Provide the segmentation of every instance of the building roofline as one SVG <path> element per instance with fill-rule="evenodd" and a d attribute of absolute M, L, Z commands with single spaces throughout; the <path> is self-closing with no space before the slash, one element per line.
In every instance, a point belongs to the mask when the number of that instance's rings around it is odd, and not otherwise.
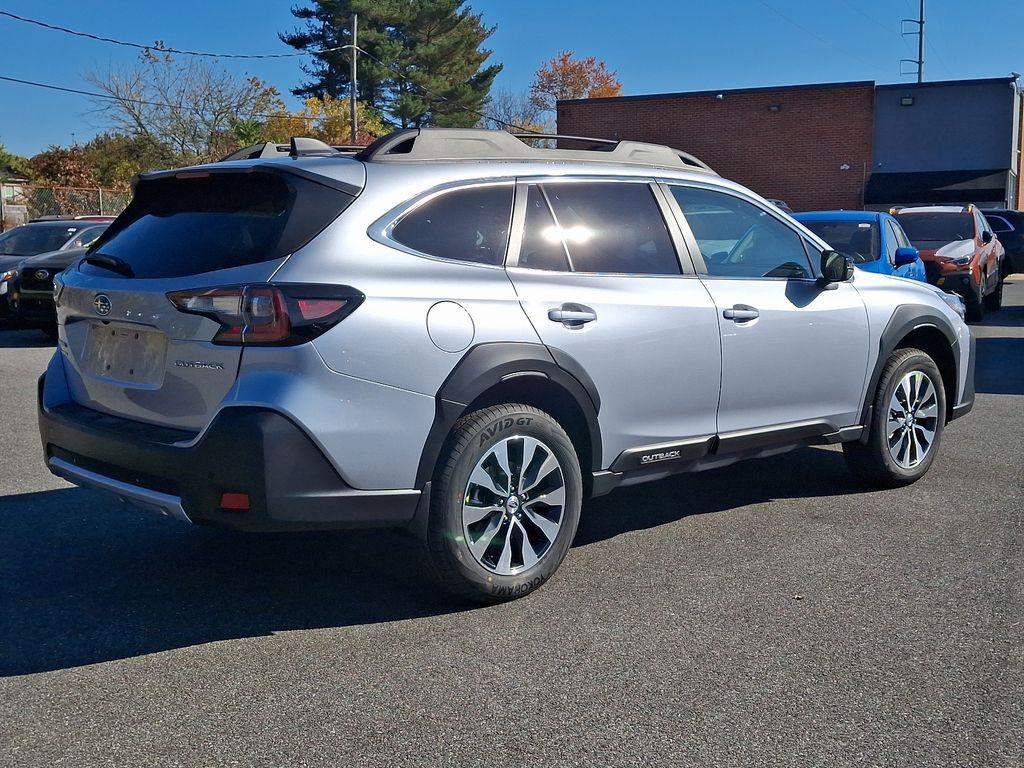
<path fill-rule="evenodd" d="M 1009 76 L 994 78 L 964 79 L 940 81 L 927 81 L 923 83 L 909 83 L 879 84 L 871 80 L 788 85 L 725 89 L 716 89 L 609 97 L 558 100 L 558 105 L 613 103 L 635 101 L 659 100 L 689 97 L 750 94 L 802 90 L 823 90 L 869 86 L 876 90 L 907 90 L 923 88 L 971 85 L 1002 84 L 1012 84 L 1016 82 L 1016 78 Z"/>
<path fill-rule="evenodd" d="M 1010 76 L 990 78 L 962 79 L 939 81 L 926 81 L 922 83 L 913 82 L 911 83 L 901 83 L 877 85 L 875 90 L 905 90 L 921 88 L 957 86 L 966 85 L 978 85 L 1011 84 L 1016 82 L 1017 78 Z"/>
<path fill-rule="evenodd" d="M 557 104 L 598 103 L 649 100 L 684 97 L 701 96 L 732 95 L 766 92 L 771 92 L 797 90 L 820 90 L 844 88 L 862 86 L 875 86 L 875 81 L 871 80 L 856 81 L 757 87 L 724 89 L 719 89 L 624 96 L 559 100 Z"/>

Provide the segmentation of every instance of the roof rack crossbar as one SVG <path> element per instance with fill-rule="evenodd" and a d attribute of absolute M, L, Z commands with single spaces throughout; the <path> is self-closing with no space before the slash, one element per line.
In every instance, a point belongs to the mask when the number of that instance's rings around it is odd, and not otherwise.
<path fill-rule="evenodd" d="M 221 158 L 218 162 L 292 156 L 293 157 L 330 156 L 339 155 L 350 156 L 365 149 L 365 147 L 356 145 L 330 145 L 316 139 L 301 137 L 293 137 L 288 144 L 284 144 L 273 142 L 260 142 L 235 151 Z"/>

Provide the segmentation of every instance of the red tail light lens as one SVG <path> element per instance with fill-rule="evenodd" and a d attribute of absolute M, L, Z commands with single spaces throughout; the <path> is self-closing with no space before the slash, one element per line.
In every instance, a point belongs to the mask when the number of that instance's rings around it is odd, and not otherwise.
<path fill-rule="evenodd" d="M 206 316 L 221 325 L 212 342 L 222 345 L 244 345 L 285 346 L 303 343 L 319 336 L 353 311 L 365 299 L 362 294 L 347 286 L 311 286 L 292 284 L 256 284 L 174 292 L 166 295 L 171 303 L 182 312 Z"/>

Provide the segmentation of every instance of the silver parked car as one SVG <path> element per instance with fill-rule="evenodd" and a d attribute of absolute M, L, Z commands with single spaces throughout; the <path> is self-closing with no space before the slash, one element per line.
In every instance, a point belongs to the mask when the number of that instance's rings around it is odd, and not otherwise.
<path fill-rule="evenodd" d="M 666 147 L 624 141 L 589 150 L 535 148 L 507 132 L 416 128 L 395 133 L 353 156 L 306 139 L 245 153 L 252 158 L 142 176 L 129 207 L 81 261 L 56 281 L 60 344 L 40 384 L 40 423 L 47 466 L 59 476 L 186 521 L 253 530 L 387 526 L 408 528 L 423 537 L 433 569 L 447 588 L 474 599 L 499 600 L 527 594 L 554 574 L 573 541 L 584 499 L 627 485 L 773 453 L 804 444 L 842 443 L 851 469 L 867 482 L 889 487 L 919 480 L 935 459 L 945 423 L 967 412 L 973 404 L 973 338 L 954 304 L 931 286 L 862 272 L 782 211 L 688 155 Z"/>

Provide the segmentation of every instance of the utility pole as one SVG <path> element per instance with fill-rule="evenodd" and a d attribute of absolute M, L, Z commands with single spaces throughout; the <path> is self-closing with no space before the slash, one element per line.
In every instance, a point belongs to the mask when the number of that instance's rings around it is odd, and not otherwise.
<path fill-rule="evenodd" d="M 921 11 L 918 15 L 918 82 L 921 83 L 925 82 L 925 0 L 921 0 Z"/>
<path fill-rule="evenodd" d="M 917 81 L 920 85 L 924 79 L 924 57 L 925 35 L 925 0 L 920 0 L 919 7 L 919 17 L 916 19 L 903 19 L 901 32 L 903 36 L 914 35 L 918 35 L 918 56 L 916 60 L 906 59 L 901 59 L 901 75 L 907 75 L 914 74 L 914 72 L 904 72 L 902 68 L 902 64 L 906 63 L 915 65 L 916 69 Z M 911 24 L 916 25 L 916 30 L 907 32 L 906 24 Z"/>
<path fill-rule="evenodd" d="M 352 37 L 350 53 L 350 114 L 351 136 L 351 144 L 355 145 L 357 141 L 357 68 L 358 42 L 358 14 L 352 13 Z"/>

